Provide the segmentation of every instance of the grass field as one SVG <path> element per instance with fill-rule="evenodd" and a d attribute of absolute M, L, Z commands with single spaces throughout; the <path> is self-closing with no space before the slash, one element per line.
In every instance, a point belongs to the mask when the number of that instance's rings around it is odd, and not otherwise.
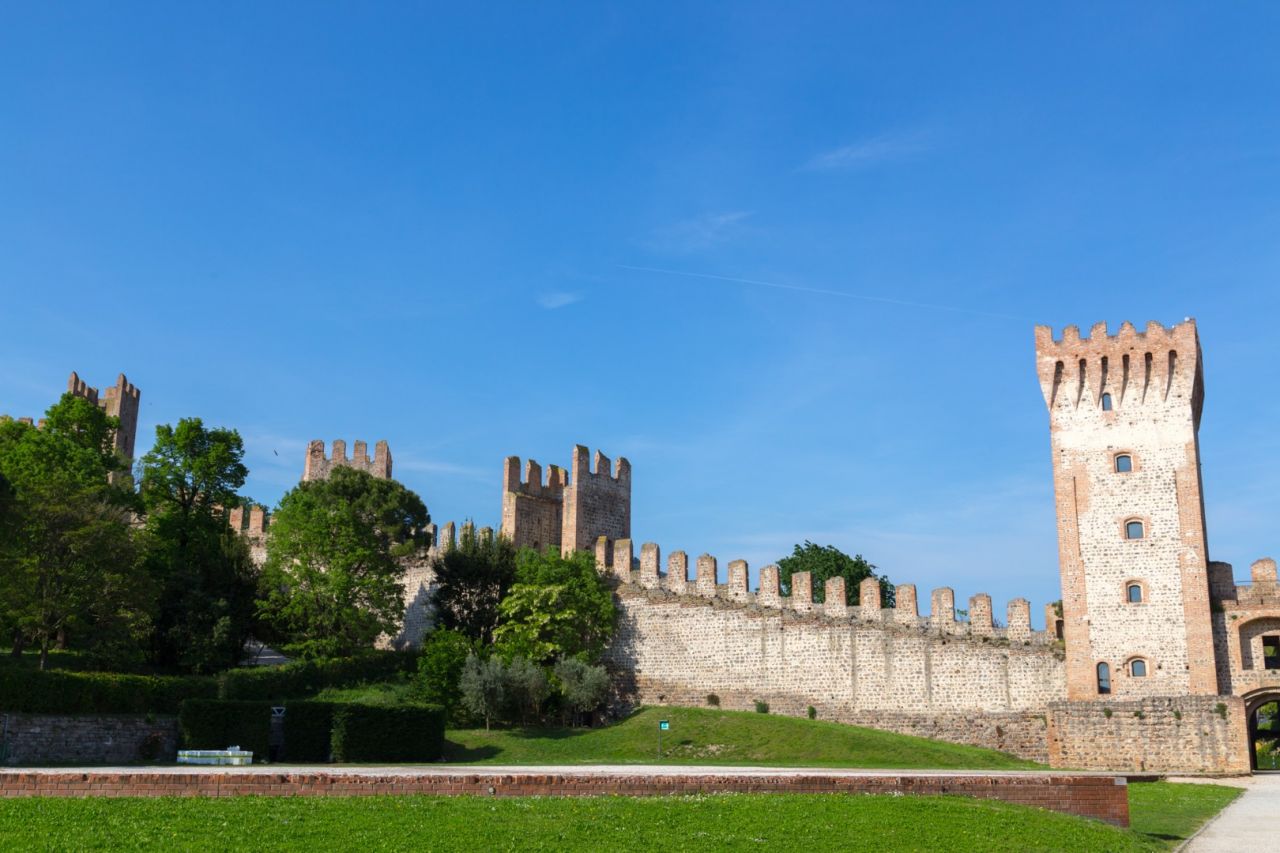
<path fill-rule="evenodd" d="M 1169 849 L 1234 796 L 1234 790 L 1207 786 L 1150 783 L 1131 787 L 1134 828 L 1124 830 L 1084 819 L 1003 803 L 952 797 L 914 797 L 770 794 L 631 799 L 618 797 L 501 799 L 412 797 L 177 799 L 25 799 L 0 801 L 0 847 L 6 850 L 116 849 L 125 850 L 385 850 L 414 848 L 438 851 L 489 850 L 751 850 L 770 849 L 857 850 L 1033 851 L 1037 850 L 1132 851 Z"/>
<path fill-rule="evenodd" d="M 1032 769 L 1040 766 L 1000 752 L 827 722 L 753 713 L 690 708 L 646 708 L 611 726 L 594 729 L 570 729 L 450 730 L 447 734 L 446 761 L 481 764 L 567 764 L 616 763 L 719 764 L 917 769 Z M 671 729 L 663 734 L 663 750 L 660 762 L 657 751 L 658 721 L 668 719 Z"/>

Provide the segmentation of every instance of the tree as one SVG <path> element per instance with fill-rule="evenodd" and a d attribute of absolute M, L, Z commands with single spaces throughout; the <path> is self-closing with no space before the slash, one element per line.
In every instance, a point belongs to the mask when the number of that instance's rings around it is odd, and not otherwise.
<path fill-rule="evenodd" d="M 477 531 L 468 523 L 463 528 L 459 542 L 445 553 L 436 566 L 436 582 L 435 603 L 442 627 L 460 632 L 474 643 L 486 645 L 492 642 L 494 630 L 499 622 L 498 606 L 510 589 L 516 575 L 516 552 L 510 541 L 499 535 Z"/>
<path fill-rule="evenodd" d="M 460 690 L 464 707 L 472 713 L 484 718 L 487 731 L 490 727 L 491 719 L 500 716 L 506 700 L 506 685 L 505 668 L 500 660 L 496 658 L 482 659 L 473 652 L 466 659 L 460 679 Z"/>
<path fill-rule="evenodd" d="M 0 422 L 0 474 L 8 484 L 0 548 L 0 620 L 13 637 L 16 654 L 30 641 L 40 646 L 40 668 L 46 668 L 51 647 L 73 644 L 89 652 L 96 663 L 121 665 L 136 660 L 147 627 L 153 598 L 144 574 L 139 571 L 129 513 L 133 503 L 130 491 L 107 480 L 125 466 L 112 445 L 112 433 L 119 423 L 88 400 L 68 394 L 49 409 L 43 429 L 11 421 Z"/>
<path fill-rule="evenodd" d="M 523 657 L 515 657 L 507 665 L 504 672 L 506 694 L 509 701 L 519 715 L 522 725 L 526 725 L 530 718 L 536 719 L 540 716 L 542 704 L 548 697 L 551 691 L 550 684 L 542 667 Z"/>
<path fill-rule="evenodd" d="M 876 566 L 870 563 L 859 554 L 851 557 L 833 546 L 820 546 L 806 539 L 804 544 L 795 546 L 792 555 L 778 560 L 780 588 L 784 595 L 791 595 L 791 578 L 796 573 L 807 572 L 811 573 L 814 601 L 820 603 L 825 601 L 825 580 L 843 576 L 845 583 L 846 604 L 858 605 L 861 581 L 869 577 L 875 577 L 880 584 L 882 606 L 893 607 L 895 599 L 895 587 L 885 576 L 876 574 Z"/>
<path fill-rule="evenodd" d="M 443 706 L 451 713 L 460 707 L 462 698 L 460 680 L 466 661 L 472 650 L 471 645 L 467 638 L 459 632 L 446 629 L 437 629 L 428 636 L 423 644 L 418 661 L 418 671 L 412 686 L 412 695 L 415 700 Z"/>
<path fill-rule="evenodd" d="M 566 708 L 576 715 L 592 713 L 604 700 L 609 690 L 609 677 L 604 667 L 599 665 L 590 665 L 578 658 L 567 658 L 555 664 L 554 673 L 560 685 L 560 691 Z"/>
<path fill-rule="evenodd" d="M 263 597 L 258 610 L 285 642 L 285 651 L 307 657 L 348 655 L 371 647 L 379 635 L 396 631 L 403 615 L 402 569 L 395 558 L 412 552 L 420 544 L 429 516 L 420 498 L 397 481 L 375 478 L 366 472 L 339 466 L 324 480 L 304 482 L 285 495 L 268 528 L 267 557 L 262 576 Z"/>
<path fill-rule="evenodd" d="M 195 672 L 217 671 L 237 665 L 254 620 L 257 572 L 245 541 L 227 525 L 226 508 L 239 504 L 237 493 L 247 477 L 242 440 L 236 430 L 206 427 L 200 418 L 185 418 L 175 426 L 157 426 L 155 447 L 142 458 L 140 494 L 147 512 L 146 565 L 161 589 L 158 619 L 152 642 L 152 656 L 157 663 Z"/>
<path fill-rule="evenodd" d="M 601 654 L 615 627 L 616 612 L 610 587 L 596 569 L 593 556 L 582 551 L 563 558 L 553 547 L 544 551 L 520 550 L 517 560 L 517 580 L 499 606 L 501 623 L 494 633 L 495 643 L 507 657 L 523 656 L 540 665 L 551 665 L 555 660 L 580 655 L 594 661 Z"/>

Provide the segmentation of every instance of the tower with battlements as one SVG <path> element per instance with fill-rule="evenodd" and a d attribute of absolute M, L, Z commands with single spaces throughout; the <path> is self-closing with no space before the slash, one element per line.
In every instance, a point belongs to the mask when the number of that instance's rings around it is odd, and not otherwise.
<path fill-rule="evenodd" d="M 309 443 L 306 453 L 302 482 L 326 479 L 334 468 L 347 467 L 365 471 L 376 478 L 385 479 L 392 479 L 392 460 L 388 444 L 385 440 L 376 442 L 374 457 L 370 458 L 367 451 L 367 442 L 355 440 L 352 457 L 348 458 L 346 454 L 346 442 L 342 440 L 334 440 L 332 444 L 332 454 L 326 458 L 324 440 L 314 440 Z"/>
<path fill-rule="evenodd" d="M 115 385 L 101 390 L 91 387 L 73 371 L 68 379 L 67 392 L 86 399 L 103 409 L 108 416 L 118 418 L 119 425 L 114 434 L 114 447 L 126 462 L 131 464 L 134 457 L 136 435 L 140 398 L 140 391 L 128 381 L 123 373 L 119 373 Z"/>
<path fill-rule="evenodd" d="M 1109 335 L 1105 323 L 1096 324 L 1086 338 L 1070 325 L 1057 340 L 1049 327 L 1036 327 L 1037 372 L 1049 412 L 1058 531 L 1068 699 L 1082 699 L 1217 694 L 1198 434 L 1204 394 L 1201 352 L 1195 322 L 1189 319 L 1170 328 L 1151 322 L 1144 333 L 1125 322 L 1116 335 Z"/>
<path fill-rule="evenodd" d="M 631 534 L 631 468 L 628 460 L 619 457 L 616 464 L 597 450 L 593 458 L 585 446 L 576 445 L 569 471 L 554 465 L 549 466 L 545 480 L 539 463 L 527 460 L 522 478 L 519 456 L 507 457 L 504 464 L 502 516 L 502 533 L 518 547 L 544 548 L 549 545 L 559 548 L 562 554 L 593 550 L 597 538 L 628 539 Z"/>

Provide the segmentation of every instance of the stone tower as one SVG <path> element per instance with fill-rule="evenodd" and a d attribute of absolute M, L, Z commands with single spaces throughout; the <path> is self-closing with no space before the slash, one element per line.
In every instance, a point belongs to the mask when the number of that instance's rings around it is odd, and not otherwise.
<path fill-rule="evenodd" d="M 140 391 L 128 381 L 123 373 L 119 374 L 115 386 L 106 388 L 100 393 L 98 389 L 89 386 L 73 371 L 68 379 L 67 392 L 86 399 L 103 409 L 107 416 L 119 418 L 119 427 L 114 434 L 114 447 L 130 465 L 134 457 L 137 423 L 140 399 Z"/>
<path fill-rule="evenodd" d="M 348 467 L 365 471 L 375 477 L 382 479 L 392 479 L 392 460 L 388 444 L 385 440 L 376 442 L 374 458 L 369 459 L 366 441 L 355 441 L 352 458 L 346 457 L 346 442 L 342 440 L 333 440 L 331 457 L 326 458 L 324 440 L 313 440 L 308 444 L 302 478 L 302 482 L 326 479 L 333 468 Z"/>
<path fill-rule="evenodd" d="M 502 534 L 518 547 L 544 548 L 549 545 L 558 547 L 565 556 L 575 551 L 593 551 L 598 536 L 613 539 L 630 539 L 631 467 L 628 459 L 618 458 L 616 468 L 609 458 L 597 451 L 593 461 L 589 450 L 580 444 L 574 447 L 570 471 L 551 465 L 544 481 L 540 464 L 528 460 L 522 480 L 519 456 L 507 457 L 504 464 L 502 517 Z"/>
<path fill-rule="evenodd" d="M 1036 327 L 1037 370 L 1050 416 L 1069 699 L 1217 693 L 1207 571 L 1207 549 L 1200 474 L 1198 431 L 1203 401 L 1201 354 L 1195 322 L 1189 319 L 1168 329 L 1154 322 L 1141 334 L 1127 321 L 1110 337 L 1105 323 L 1096 324 L 1084 340 L 1075 326 L 1067 327 L 1057 342 L 1050 327 Z"/>

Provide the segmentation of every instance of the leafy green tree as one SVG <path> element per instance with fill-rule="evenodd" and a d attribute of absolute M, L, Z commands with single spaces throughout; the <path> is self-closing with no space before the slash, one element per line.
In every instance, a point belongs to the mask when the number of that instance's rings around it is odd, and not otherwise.
<path fill-rule="evenodd" d="M 39 645 L 41 669 L 47 665 L 50 648 L 72 644 L 87 651 L 98 664 L 124 665 L 137 660 L 149 621 L 153 596 L 144 574 L 139 571 L 130 519 L 132 496 L 127 488 L 109 483 L 109 476 L 125 468 L 112 443 L 112 432 L 119 423 L 89 401 L 67 394 L 47 412 L 44 429 L 8 420 L 0 423 L 0 474 L 8 484 L 0 548 L 0 621 L 11 634 L 17 654 L 28 641 Z"/>
<path fill-rule="evenodd" d="M 184 418 L 175 426 L 157 426 L 155 446 L 140 461 L 140 495 L 147 512 L 146 565 L 161 590 L 158 618 L 152 642 L 152 656 L 158 664 L 196 672 L 211 672 L 237 665 L 254 623 L 257 573 L 246 543 L 227 523 L 225 508 L 238 505 L 237 493 L 247 477 L 242 440 L 236 430 L 206 427 L 200 418 Z"/>
<path fill-rule="evenodd" d="M 554 671 L 565 708 L 573 713 L 575 717 L 582 714 L 589 714 L 601 705 L 607 696 L 610 682 L 606 669 L 602 666 L 589 664 L 578 658 L 568 658 L 558 662 L 554 667 Z"/>
<path fill-rule="evenodd" d="M 507 700 L 506 693 L 507 682 L 505 668 L 501 661 L 496 658 L 483 659 L 472 652 L 465 661 L 459 684 L 464 707 L 474 714 L 484 718 L 486 730 L 490 728 L 491 720 L 500 717 Z"/>
<path fill-rule="evenodd" d="M 418 548 L 430 516 L 420 498 L 397 481 L 379 479 L 357 469 L 338 467 L 324 480 L 304 482 L 285 495 L 268 528 L 267 557 L 263 572 L 263 597 L 258 610 L 285 642 L 285 651 L 305 657 L 344 656 L 372 647 L 379 635 L 397 631 L 403 614 L 402 570 L 396 559 Z"/>
<path fill-rule="evenodd" d="M 517 557 L 517 580 L 499 606 L 501 623 L 494 633 L 495 644 L 507 658 L 523 656 L 537 664 L 547 666 L 559 659 L 581 655 L 592 661 L 598 658 L 612 634 L 616 623 L 616 612 L 610 587 L 597 570 L 592 555 L 582 551 L 563 558 L 553 547 L 542 552 L 522 548 Z"/>
<path fill-rule="evenodd" d="M 472 652 L 471 644 L 465 636 L 459 632 L 446 629 L 437 629 L 428 636 L 423 644 L 418 661 L 418 671 L 413 682 L 411 694 L 416 701 L 441 705 L 453 713 L 461 707 L 462 695 L 460 685 L 460 680 L 467 658 Z"/>
<path fill-rule="evenodd" d="M 812 576 L 812 585 L 815 602 L 821 603 L 825 601 L 825 580 L 842 576 L 845 581 L 846 604 L 853 605 L 859 604 L 860 584 L 865 578 L 874 577 L 878 580 L 881 590 L 881 600 L 884 607 L 892 607 L 895 600 L 895 587 L 885 576 L 876 574 L 876 566 L 870 563 L 859 554 L 851 557 L 833 546 L 820 546 L 808 540 L 803 544 L 795 546 L 792 554 L 777 561 L 781 592 L 789 596 L 791 589 L 791 578 L 796 573 L 810 572 Z"/>
<path fill-rule="evenodd" d="M 469 524 L 464 526 L 458 543 L 444 554 L 436 566 L 436 589 L 434 601 L 443 627 L 460 632 L 474 643 L 485 645 L 491 643 L 499 618 L 498 607 L 514 582 L 516 573 L 516 552 L 511 542 L 502 536 L 477 531 Z"/>
<path fill-rule="evenodd" d="M 551 686 L 543 668 L 526 658 L 518 656 L 512 659 L 505 668 L 505 688 L 508 701 L 519 716 L 522 725 L 526 725 L 530 719 L 537 720 L 541 713 L 542 705 L 551 693 Z"/>

